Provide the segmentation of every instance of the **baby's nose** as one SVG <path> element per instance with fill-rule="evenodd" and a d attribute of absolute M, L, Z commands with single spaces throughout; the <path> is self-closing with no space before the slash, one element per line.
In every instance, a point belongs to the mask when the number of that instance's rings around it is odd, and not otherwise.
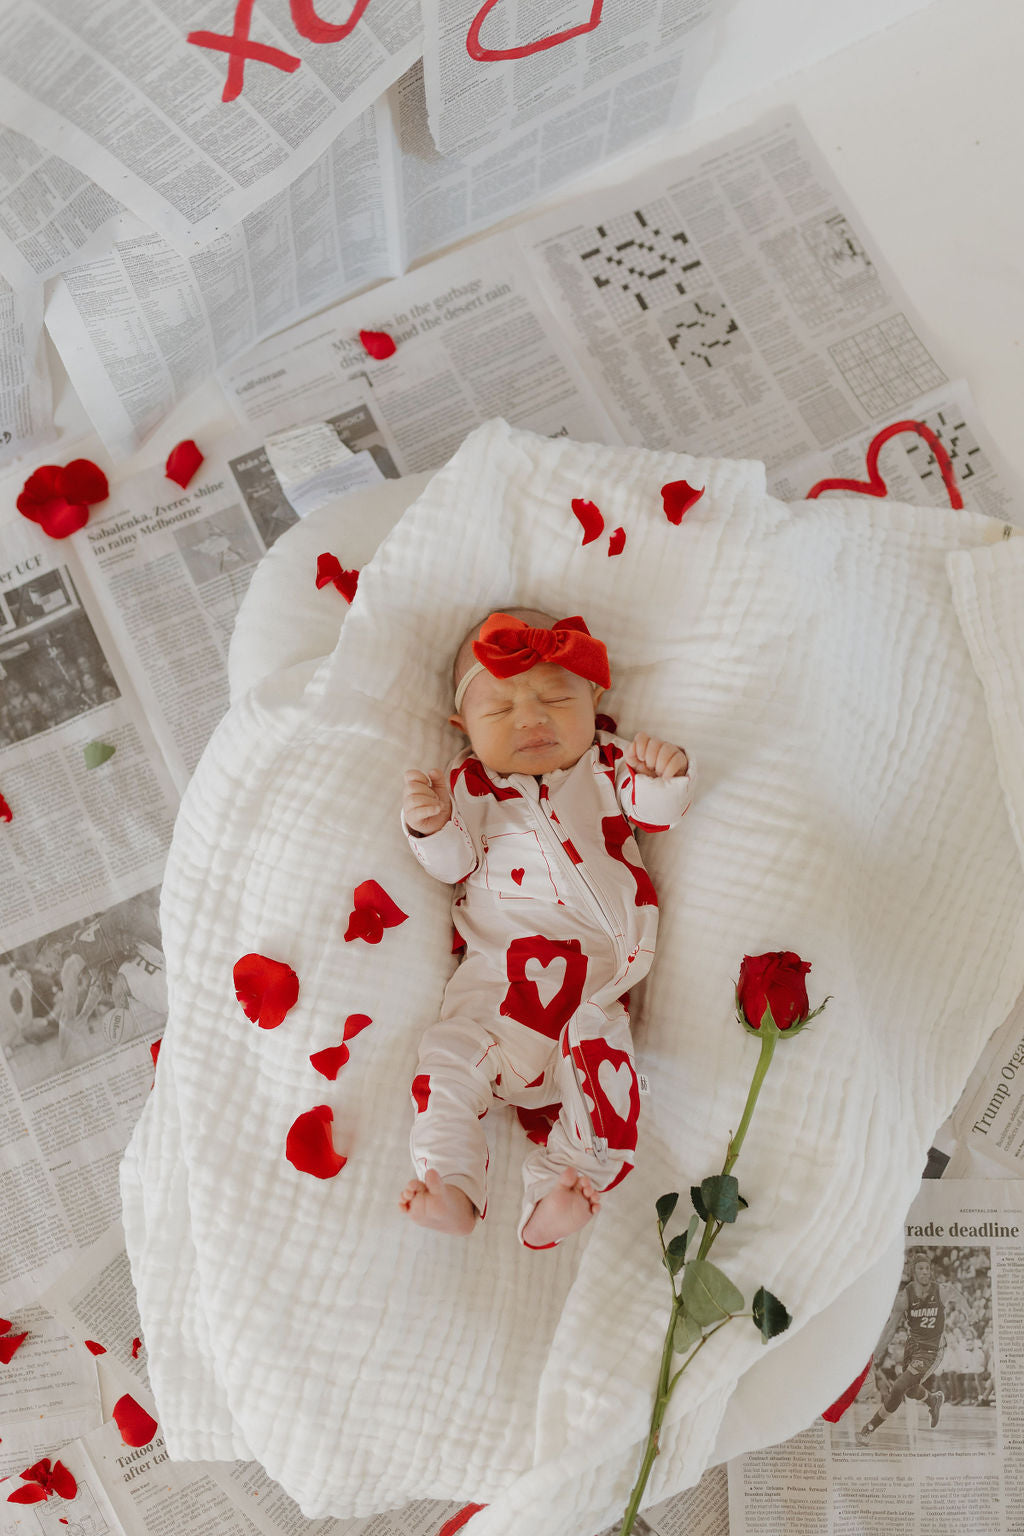
<path fill-rule="evenodd" d="M 548 718 L 548 712 L 546 707 L 540 699 L 533 697 L 528 697 L 519 701 L 516 712 L 517 723 L 523 726 L 531 726 L 544 721 Z"/>

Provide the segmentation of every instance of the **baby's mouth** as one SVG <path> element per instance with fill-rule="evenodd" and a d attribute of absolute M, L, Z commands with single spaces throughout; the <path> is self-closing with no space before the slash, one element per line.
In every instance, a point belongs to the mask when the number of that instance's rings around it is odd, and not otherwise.
<path fill-rule="evenodd" d="M 556 746 L 557 742 L 554 738 L 544 737 L 529 740 L 520 744 L 518 750 L 525 752 L 542 750 Z"/>

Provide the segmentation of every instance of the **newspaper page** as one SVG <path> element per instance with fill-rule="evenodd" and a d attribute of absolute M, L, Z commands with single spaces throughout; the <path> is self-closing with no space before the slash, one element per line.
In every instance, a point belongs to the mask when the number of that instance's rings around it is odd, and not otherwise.
<path fill-rule="evenodd" d="M 160 235 L 140 228 L 92 260 L 70 266 L 58 281 L 47 307 L 46 324 L 71 379 L 107 449 L 114 458 L 131 455 L 183 397 L 260 338 L 345 295 L 397 271 L 398 249 L 389 178 L 391 123 L 386 101 L 357 118 L 306 171 L 227 233 L 190 256 L 182 255 Z"/>
<path fill-rule="evenodd" d="M 684 69 L 678 56 L 658 57 L 624 78 L 614 73 L 602 77 L 599 86 L 580 95 L 556 93 L 543 116 L 475 151 L 437 150 L 428 123 L 423 61 L 417 61 L 392 90 L 399 150 L 396 170 L 405 246 L 405 266 L 542 200 L 574 177 L 610 160 L 682 119 L 690 105 L 694 81 L 702 70 L 711 32 L 706 28 L 689 40 Z M 476 66 L 497 72 L 499 66 Z"/>
<path fill-rule="evenodd" d="M 261 345 L 221 374 L 235 407 L 262 436 L 343 412 L 358 412 L 373 421 L 399 475 L 438 468 L 453 454 L 467 434 L 483 420 L 500 415 L 514 425 L 582 440 L 617 441 L 613 424 L 594 393 L 566 338 L 558 334 L 517 251 L 507 237 L 498 236 L 445 258 L 323 314 Z M 371 361 L 357 339 L 360 328 L 387 331 L 397 343 L 397 353 L 385 361 Z"/>
<path fill-rule="evenodd" d="M 950 1140 L 950 1160 L 945 1171 L 948 1177 L 1024 1178 L 1024 999 L 1023 995 L 1002 1027 L 991 1037 L 947 1124 Z"/>
<path fill-rule="evenodd" d="M 6 1306 L 27 1303 L 118 1216 L 117 1163 L 152 1081 L 151 1041 L 163 1031 L 167 996 L 157 914 L 159 885 L 177 803 L 176 793 L 75 549 L 46 539 L 21 519 L 0 529 L 0 787 L 11 818 L 0 822 L 0 1202 L 5 1218 L 0 1257 L 0 1285 Z"/>
<path fill-rule="evenodd" d="M 655 448 L 682 447 L 699 454 L 764 460 L 770 472 L 810 459 L 807 473 L 848 460 L 865 479 L 862 443 L 875 429 L 916 414 L 923 401 L 947 398 L 950 378 L 886 265 L 871 244 L 796 114 L 787 111 L 617 188 L 604 189 L 514 230 L 557 320 L 571 333 L 626 442 Z M 789 484 L 789 495 L 807 494 Z"/>
<path fill-rule="evenodd" d="M 15 288 L 0 275 L 0 464 L 54 439 L 56 435 L 52 419 L 52 399 L 50 378 L 44 352 L 42 290 L 31 285 Z"/>
<path fill-rule="evenodd" d="M 0 126 L 0 271 L 15 287 L 37 284 L 87 256 L 97 254 L 111 244 L 125 210 L 114 198 L 59 156 L 49 152 L 14 130 Z"/>
<path fill-rule="evenodd" d="M 716 8 L 715 0 L 630 0 L 603 8 L 599 1 L 570 0 L 539 6 L 526 0 L 507 0 L 496 9 L 494 0 L 423 0 L 425 78 L 430 127 L 435 144 L 442 154 L 468 152 L 506 139 L 525 127 L 536 127 L 571 100 L 582 109 L 595 107 L 594 116 L 607 115 L 610 90 L 615 83 L 629 78 L 637 116 L 645 117 L 646 70 L 655 64 L 691 91 L 709 55 L 694 45 L 698 34 Z"/>
<path fill-rule="evenodd" d="M 1022 491 L 980 424 L 967 387 L 947 375 L 887 269 L 867 246 L 843 197 L 798 120 L 783 113 L 687 158 L 655 168 L 637 183 L 601 190 L 460 251 L 259 346 L 221 374 L 239 413 L 264 434 L 319 417 L 345 386 L 376 406 L 396 440 L 401 426 L 386 409 L 401 381 L 410 385 L 401 413 L 418 408 L 432 425 L 439 390 L 415 390 L 431 330 L 438 345 L 448 334 L 476 342 L 487 333 L 466 296 L 489 302 L 494 272 L 530 305 L 533 329 L 580 374 L 606 423 L 599 440 L 765 461 L 772 493 L 796 501 L 830 477 L 857 482 L 874 493 L 944 506 L 949 494 L 937 453 L 946 455 L 965 505 L 1005 520 L 1024 523 Z M 520 380 L 495 347 L 484 357 L 491 376 L 479 409 L 534 427 L 522 406 Z M 402 473 L 438 467 L 478 417 L 466 409 L 452 434 L 431 432 L 423 451 L 395 456 Z M 369 366 L 351 350 L 361 325 L 392 331 L 400 350 L 388 364 Z M 887 439 L 889 429 L 910 418 L 918 428 Z M 467 325 L 439 330 L 448 314 Z M 436 301 L 447 283 L 455 304 Z M 875 481 L 868 463 L 881 447 Z M 558 420 L 535 429 L 559 431 Z"/>
<path fill-rule="evenodd" d="M 187 489 L 180 489 L 156 467 L 113 485 L 109 499 L 94 509 L 82 536 L 81 555 L 91 585 L 101 599 L 118 652 L 131 678 L 169 773 L 179 792 L 183 791 L 211 733 L 228 706 L 226 655 L 236 615 L 258 561 L 281 533 L 298 520 L 262 449 L 246 451 L 239 443 L 217 441 Z"/>
<path fill-rule="evenodd" d="M 0 1479 L 17 1473 L 101 1424 L 102 1415 L 95 1363 L 90 1353 L 64 1331 L 55 1318 L 37 1304 L 13 1309 L 12 1330 L 17 1333 L 27 1332 L 28 1337 L 0 1373 Z"/>
<path fill-rule="evenodd" d="M 418 0 L 376 0 L 343 37 L 344 23 L 326 22 L 310 0 L 263 0 L 258 11 L 229 0 L 203 0 L 185 11 L 172 0 L 141 0 L 126 13 L 119 0 L 0 0 L 0 32 L 5 40 L 0 65 L 0 120 L 32 141 L 68 161 L 158 233 L 187 253 L 214 240 L 285 189 L 322 156 L 336 137 L 375 102 L 421 53 Z M 278 65 L 244 56 L 249 37 L 233 33 L 235 24 L 257 44 L 279 50 Z M 241 89 L 235 100 L 221 99 L 228 70 L 236 71 Z M 190 30 L 208 39 L 202 46 L 187 41 Z"/>
<path fill-rule="evenodd" d="M 1024 1299 L 1024 1185 L 1015 1180 L 943 1180 L 926 1180 L 906 1219 L 906 1264 L 891 1313 L 874 1352 L 873 1365 L 855 1402 L 834 1426 L 820 1420 L 789 1442 L 736 1459 L 729 1464 L 729 1507 L 731 1536 L 805 1532 L 821 1536 L 964 1536 L 1018 1536 L 1024 1529 L 1024 1356 L 1020 1325 Z"/>

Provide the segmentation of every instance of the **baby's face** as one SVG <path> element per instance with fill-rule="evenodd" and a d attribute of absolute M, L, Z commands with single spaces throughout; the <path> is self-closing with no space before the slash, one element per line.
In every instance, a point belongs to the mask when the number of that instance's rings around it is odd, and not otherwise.
<path fill-rule="evenodd" d="M 554 664 L 543 663 L 507 679 L 499 679 L 485 671 L 478 674 L 467 687 L 461 713 L 450 717 L 451 723 L 468 735 L 473 750 L 485 767 L 501 775 L 516 773 L 538 775 L 573 766 L 593 743 L 595 731 L 595 706 L 600 690 L 588 681 Z"/>

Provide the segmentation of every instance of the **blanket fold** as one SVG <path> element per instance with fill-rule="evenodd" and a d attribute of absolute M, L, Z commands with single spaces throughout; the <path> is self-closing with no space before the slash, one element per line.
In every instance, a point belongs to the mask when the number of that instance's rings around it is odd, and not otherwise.
<path fill-rule="evenodd" d="M 800 1334 L 870 1271 L 896 1279 L 895 1246 L 934 1131 L 1024 983 L 1024 874 L 1010 819 L 1024 826 L 1023 756 L 1007 688 L 1024 674 L 1021 540 L 996 545 L 988 518 L 851 498 L 785 505 L 766 495 L 763 466 L 540 438 L 497 421 L 480 428 L 425 487 L 362 569 L 352 608 L 332 589 L 301 591 L 284 546 L 309 547 L 330 513 L 284 537 L 248 598 L 239 632 L 275 625 L 278 639 L 254 662 L 232 655 L 233 701 L 184 798 L 167 867 L 162 910 L 171 1010 L 154 1089 L 122 1165 L 125 1224 L 162 1426 L 173 1457 L 256 1456 L 310 1516 L 361 1516 L 427 1496 L 477 1502 L 473 1536 L 590 1536 L 622 1511 L 645 1437 L 669 1297 L 654 1224 L 654 1199 L 717 1170 L 742 1108 L 757 1047 L 733 1018 L 733 988 L 743 954 L 793 948 L 811 963 L 810 1000 L 834 999 L 803 1035 L 781 1044 L 736 1172 L 749 1206 L 714 1253 L 748 1298 L 763 1283 L 786 1303 L 795 1324 L 766 1351 L 751 1323 L 739 1319 L 708 1345 L 678 1387 L 648 1493 L 652 1502 L 695 1482 L 719 1446 L 732 1455 L 808 1424 L 862 1365 L 892 1300 L 881 1284 L 840 1351 L 800 1349 Z M 421 1231 L 400 1215 L 417 1038 L 436 1013 L 451 966 L 449 895 L 409 857 L 397 815 L 405 766 L 440 767 L 460 744 L 449 726 L 451 654 L 473 621 L 510 604 L 581 615 L 608 646 L 614 684 L 601 703 L 624 736 L 641 728 L 685 744 L 701 764 L 700 792 L 681 829 L 642 842 L 662 908 L 657 958 L 633 1013 L 638 1065 L 650 1076 L 634 1170 L 582 1235 L 537 1254 L 515 1242 L 523 1130 L 498 1106 L 489 1116 L 491 1197 L 486 1222 L 466 1241 Z M 241 1013 L 231 981 L 233 962 L 252 950 L 288 963 L 300 977 L 299 1000 L 278 1029 L 261 1030 Z M 318 1104 L 329 1105 L 343 1170 L 327 1181 L 299 1173 L 284 1156 L 294 1118 Z M 374 944 L 343 938 L 357 885 L 376 879 L 408 917 Z M 621 555 L 582 539 L 570 502 L 582 496 L 626 535 Z M 316 1075 L 309 1055 L 339 1042 L 350 1013 L 370 1015 L 335 1083 Z M 661 486 L 682 479 L 706 492 L 676 526 L 663 513 Z"/>

